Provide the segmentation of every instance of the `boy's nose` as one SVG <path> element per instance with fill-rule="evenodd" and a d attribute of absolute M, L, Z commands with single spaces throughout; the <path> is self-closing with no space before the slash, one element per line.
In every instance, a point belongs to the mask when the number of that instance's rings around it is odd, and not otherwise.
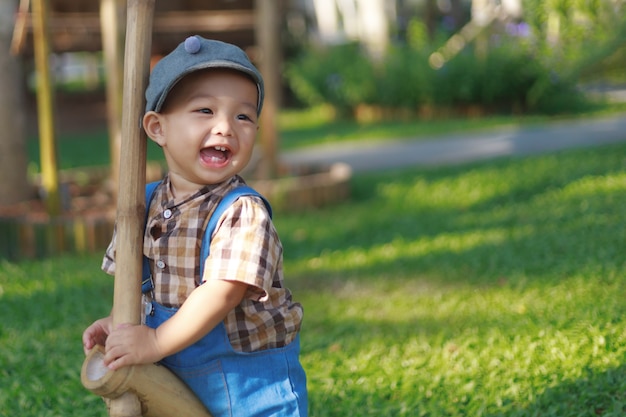
<path fill-rule="evenodd" d="M 231 121 L 227 116 L 222 115 L 215 118 L 215 124 L 213 130 L 215 134 L 226 136 L 230 136 L 233 130 Z"/>

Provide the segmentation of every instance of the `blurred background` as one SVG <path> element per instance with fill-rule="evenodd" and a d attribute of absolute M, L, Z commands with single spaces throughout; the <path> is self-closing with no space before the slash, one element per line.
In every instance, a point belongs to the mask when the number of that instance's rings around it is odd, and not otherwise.
<path fill-rule="evenodd" d="M 287 180 L 300 194 L 281 192 L 269 195 L 285 251 L 285 281 L 306 309 L 301 354 L 308 378 L 311 416 L 616 417 L 626 416 L 626 257 L 626 122 L 624 92 L 626 88 L 626 0 L 157 0 L 152 41 L 153 63 L 192 33 L 236 43 L 249 54 L 269 82 L 261 123 L 258 164 L 266 163 L 272 185 Z M 0 333 L 0 415 L 105 417 L 104 403 L 80 385 L 81 337 L 85 325 L 110 312 L 114 286 L 99 270 L 102 251 L 110 241 L 115 209 L 116 155 L 119 146 L 120 62 L 125 1 L 0 0 Z M 397 166 L 353 172 L 336 183 L 331 172 L 298 175 L 283 170 L 284 156 L 296 153 L 319 160 L 356 155 L 360 163 L 385 159 Z M 442 144 L 447 157 L 464 147 L 491 149 L 489 160 L 435 166 L 411 162 L 401 167 L 394 151 L 424 155 Z M 162 167 L 162 151 L 148 145 L 148 166 Z M 541 156 L 512 152 L 544 144 Z M 42 5 L 48 8 L 45 34 L 39 29 Z M 50 196 L 61 194 L 61 210 L 54 214 Z M 555 151 L 555 142 L 568 148 L 582 142 L 593 146 Z M 299 204 L 297 211 L 282 210 L 282 203 Z M 331 196 L 325 209 L 317 198 Z M 48 71 L 50 89 L 43 88 Z"/>
<path fill-rule="evenodd" d="M 622 0 L 583 1 L 579 0 L 274 0 L 265 2 L 249 0 L 156 1 L 152 45 L 153 63 L 171 50 L 185 37 L 194 34 L 231 42 L 243 48 L 271 82 L 263 125 L 270 128 L 261 132 L 267 178 L 279 174 L 276 155 L 281 147 L 276 119 L 288 109 L 323 109 L 328 121 L 345 120 L 361 124 L 509 116 L 581 114 L 602 102 L 621 101 L 626 78 L 623 68 L 626 58 L 626 2 Z M 3 52 L 0 75 L 0 124 L 4 127 L 0 135 L 1 175 L 0 206 L 33 198 L 32 176 L 44 170 L 41 145 L 31 139 L 41 137 L 40 80 L 36 63 L 36 6 L 41 3 L 47 8 L 44 32 L 39 38 L 47 43 L 48 70 L 52 85 L 51 113 L 53 134 L 61 136 L 107 131 L 112 146 L 99 148 L 100 156 L 109 154 L 110 165 L 116 173 L 116 121 L 110 103 L 120 101 L 121 87 L 107 90 L 113 84 L 118 85 L 119 57 L 111 68 L 105 33 L 112 31 L 118 49 L 123 47 L 125 1 L 117 0 L 90 2 L 63 0 L 0 0 L 0 42 Z M 105 165 L 107 160 L 84 158 L 85 165 Z M 45 196 L 57 192 L 44 186 Z M 296 138 L 288 146 L 299 146 Z"/>
<path fill-rule="evenodd" d="M 285 63 L 276 69 L 281 73 L 285 106 L 307 106 L 323 103 L 334 105 L 346 115 L 360 116 L 364 105 L 413 109 L 422 113 L 452 109 L 479 112 L 564 112 L 581 103 L 571 100 L 574 87 L 624 83 L 626 52 L 624 45 L 624 1 L 533 0 L 280 0 L 275 11 L 280 25 L 280 48 Z M 106 76 L 103 63 L 99 2 L 50 0 L 49 29 L 52 73 L 62 100 L 80 100 L 79 94 L 103 97 Z M 257 32 L 264 30 L 255 13 L 255 2 L 251 0 L 227 0 L 199 1 L 187 0 L 172 2 L 157 1 L 152 49 L 155 57 L 170 52 L 186 35 L 195 34 L 236 43 L 258 60 Z M 35 87 L 31 20 L 26 16 L 26 35 L 19 53 L 26 92 L 31 94 Z M 16 0 L 4 0 L 6 11 L 15 17 Z"/>

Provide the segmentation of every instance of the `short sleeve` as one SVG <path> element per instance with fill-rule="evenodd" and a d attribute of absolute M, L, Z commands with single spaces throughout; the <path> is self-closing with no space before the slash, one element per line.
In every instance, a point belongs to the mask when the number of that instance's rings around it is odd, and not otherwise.
<path fill-rule="evenodd" d="M 225 212 L 219 220 L 211 242 L 210 253 L 205 262 L 203 281 L 216 279 L 236 281 L 247 284 L 251 287 L 245 297 L 258 301 L 266 300 L 282 256 L 282 247 L 276 231 L 269 214 L 261 199 L 253 196 L 243 196 L 236 201 Z"/>

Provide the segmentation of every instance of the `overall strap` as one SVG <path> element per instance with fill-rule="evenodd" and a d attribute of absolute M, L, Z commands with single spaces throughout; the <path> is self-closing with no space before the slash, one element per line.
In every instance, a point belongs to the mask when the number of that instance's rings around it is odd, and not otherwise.
<path fill-rule="evenodd" d="M 251 187 L 244 185 L 233 189 L 226 194 L 220 201 L 211 216 L 203 235 L 200 254 L 200 275 L 202 278 L 204 267 L 204 260 L 209 256 L 211 239 L 214 231 L 220 218 L 231 205 L 242 196 L 256 196 L 261 198 L 271 218 L 272 216 L 272 209 L 270 204 L 267 199 Z M 154 289 L 154 285 L 151 276 L 148 257 L 143 256 L 142 283 L 142 293 L 148 293 Z M 144 231 L 146 226 L 149 208 L 154 192 L 160 181 L 146 184 L 146 218 L 144 226 Z"/>
<path fill-rule="evenodd" d="M 200 259 L 200 277 L 203 277 L 204 265 L 204 261 L 209 256 L 211 239 L 214 231 L 220 218 L 231 205 L 242 196 L 256 196 L 261 198 L 269 214 L 270 218 L 272 217 L 272 211 L 271 206 L 267 199 L 251 187 L 244 185 L 233 189 L 224 196 L 212 214 L 205 230 L 201 246 Z"/>
<path fill-rule="evenodd" d="M 152 282 L 148 258 L 144 254 L 142 262 L 142 287 L 141 289 L 143 294 L 147 293 L 153 290 L 154 288 L 153 282 Z M 145 229 L 147 224 L 149 209 L 154 192 L 161 181 L 157 181 L 146 184 L 145 195 L 145 211 L 146 209 L 144 224 L 144 236 L 145 234 Z"/>

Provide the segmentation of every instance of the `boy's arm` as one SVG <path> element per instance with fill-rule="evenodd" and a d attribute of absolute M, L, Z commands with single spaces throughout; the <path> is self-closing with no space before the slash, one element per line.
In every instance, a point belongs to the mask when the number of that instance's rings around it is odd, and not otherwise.
<path fill-rule="evenodd" d="M 241 302 L 248 288 L 247 284 L 235 281 L 217 280 L 210 280 L 195 289 L 176 313 L 172 317 L 155 329 L 144 326 L 123 325 L 112 331 L 107 340 L 104 362 L 109 368 L 114 369 L 133 364 L 154 363 L 193 344 L 209 332 L 225 318 L 227 314 Z"/>

